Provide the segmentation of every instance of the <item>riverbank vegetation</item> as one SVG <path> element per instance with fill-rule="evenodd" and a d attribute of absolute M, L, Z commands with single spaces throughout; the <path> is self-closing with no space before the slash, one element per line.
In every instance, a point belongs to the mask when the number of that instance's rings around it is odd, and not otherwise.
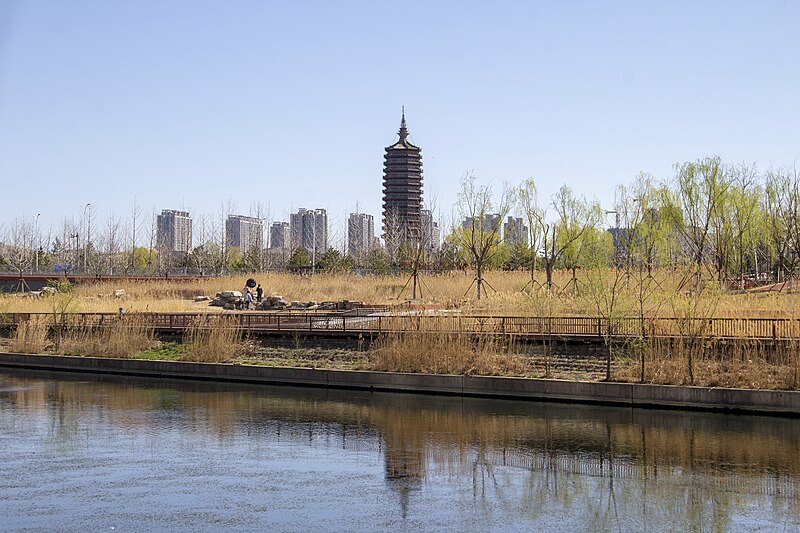
<path fill-rule="evenodd" d="M 704 386 L 785 390 L 800 390 L 800 339 L 773 344 L 743 339 L 721 340 L 705 336 L 702 331 L 679 334 L 673 338 L 649 337 L 602 346 L 577 348 L 565 345 L 554 338 L 540 343 L 522 343 L 512 335 L 475 335 L 467 330 L 452 330 L 452 322 L 443 317 L 438 325 L 428 323 L 425 330 L 390 333 L 380 337 L 371 344 L 363 342 L 344 348 L 318 347 L 299 336 L 292 345 L 270 345 L 268 341 L 248 337 L 223 315 L 197 322 L 187 329 L 180 342 L 157 339 L 150 328 L 133 316 L 127 316 L 100 327 L 59 327 L 43 317 L 35 317 L 21 324 L 4 343 L 11 352 L 44 353 L 173 361 L 190 361 L 333 369 L 467 375 L 487 375 Z"/>

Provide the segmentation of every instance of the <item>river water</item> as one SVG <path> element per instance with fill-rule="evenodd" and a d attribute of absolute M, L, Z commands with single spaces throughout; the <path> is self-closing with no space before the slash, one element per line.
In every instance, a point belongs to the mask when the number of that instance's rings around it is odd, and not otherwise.
<path fill-rule="evenodd" d="M 451 531 L 795 531 L 800 529 L 800 422 L 789 419 L 538 403 L 110 377 L 0 369 L 0 530 L 135 531 L 149 530 L 350 531 L 446 530 Z"/>

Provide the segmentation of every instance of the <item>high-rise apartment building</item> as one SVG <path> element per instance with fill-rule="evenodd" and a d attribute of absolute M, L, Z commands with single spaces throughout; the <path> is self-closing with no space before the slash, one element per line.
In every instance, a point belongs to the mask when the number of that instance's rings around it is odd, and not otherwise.
<path fill-rule="evenodd" d="M 421 210 L 421 224 L 423 243 L 429 253 L 433 253 L 439 250 L 441 239 L 440 229 L 437 221 L 434 220 L 432 212 L 429 210 Z"/>
<path fill-rule="evenodd" d="M 242 256 L 246 256 L 254 250 L 261 250 L 263 247 L 264 228 L 262 219 L 241 215 L 229 215 L 226 220 L 226 245 L 229 247 L 238 247 Z"/>
<path fill-rule="evenodd" d="M 273 222 L 270 228 L 270 249 L 279 249 L 286 250 L 290 249 L 291 241 L 290 224 L 287 222 L 277 222 Z"/>
<path fill-rule="evenodd" d="M 403 242 L 418 240 L 421 236 L 422 182 L 422 170 L 421 149 L 408 141 L 408 131 L 403 111 L 399 133 L 399 141 L 385 149 L 383 187 L 383 233 L 387 245 L 396 246 Z"/>
<path fill-rule="evenodd" d="M 163 210 L 157 217 L 157 232 L 156 239 L 158 249 L 162 251 L 172 253 L 176 252 L 187 253 L 192 249 L 192 220 L 189 212 L 173 210 Z"/>
<path fill-rule="evenodd" d="M 475 221 L 477 227 L 484 231 L 490 231 L 494 229 L 496 230 L 499 238 L 502 230 L 502 220 L 500 215 L 495 213 L 496 214 L 485 214 L 482 221 L 479 226 L 477 217 L 466 217 L 462 223 L 462 229 L 469 230 Z"/>
<path fill-rule="evenodd" d="M 503 228 L 504 238 L 505 242 L 509 244 L 518 244 L 526 246 L 528 245 L 529 229 L 524 223 L 523 219 L 519 217 L 508 216 Z"/>
<path fill-rule="evenodd" d="M 321 209 L 309 210 L 302 208 L 297 212 L 290 215 L 290 222 L 291 244 L 292 249 L 303 248 L 310 253 L 315 250 L 317 255 L 324 253 L 328 247 L 328 228 L 327 213 L 325 209 Z"/>
<path fill-rule="evenodd" d="M 374 216 L 363 213 L 350 213 L 348 220 L 348 254 L 352 257 L 359 257 L 365 255 L 371 250 L 374 240 Z"/>

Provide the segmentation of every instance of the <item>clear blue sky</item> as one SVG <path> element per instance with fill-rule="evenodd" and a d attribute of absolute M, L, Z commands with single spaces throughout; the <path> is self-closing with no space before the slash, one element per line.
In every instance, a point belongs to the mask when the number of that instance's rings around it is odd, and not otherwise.
<path fill-rule="evenodd" d="M 449 217 L 461 176 L 468 170 L 496 187 L 534 177 L 544 202 L 563 184 L 608 206 L 615 186 L 643 171 L 669 179 L 674 164 L 714 153 L 731 162 L 757 163 L 760 168 L 793 165 L 800 155 L 800 1 L 707 2 L 456 2 L 76 1 L 0 0 L 0 193 L 4 199 L 1 221 L 40 213 L 43 231 L 66 215 L 80 216 L 81 205 L 91 201 L 100 220 L 111 210 L 127 215 L 134 194 L 146 209 L 181 208 L 214 214 L 229 197 L 244 214 L 255 200 L 269 206 L 272 219 L 281 220 L 297 207 L 328 208 L 335 235 L 347 213 L 358 208 L 380 217 L 383 148 L 394 141 L 404 104 L 413 142 L 423 147 L 425 193 Z"/>

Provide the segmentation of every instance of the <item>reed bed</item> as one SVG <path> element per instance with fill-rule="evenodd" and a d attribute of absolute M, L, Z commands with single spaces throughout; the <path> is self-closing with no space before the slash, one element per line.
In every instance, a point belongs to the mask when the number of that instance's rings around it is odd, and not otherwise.
<path fill-rule="evenodd" d="M 17 326 L 11 338 L 10 348 L 11 352 L 38 354 L 43 353 L 50 343 L 48 337 L 50 327 L 48 317 L 46 316 L 32 316 L 30 319 L 22 322 Z"/>
<path fill-rule="evenodd" d="M 157 343 L 152 329 L 144 320 L 134 316 L 127 316 L 100 327 L 77 327 L 69 328 L 60 335 L 60 352 L 70 355 L 117 358 L 131 358 L 144 351 L 154 347 Z"/>
<path fill-rule="evenodd" d="M 528 375 L 531 370 L 530 360 L 518 353 L 513 338 L 491 335 L 476 336 L 465 330 L 453 330 L 452 323 L 444 320 L 427 321 L 425 330 L 397 332 L 384 335 L 373 345 L 370 357 L 370 367 L 374 370 L 396 372 L 471 375 Z"/>
<path fill-rule="evenodd" d="M 661 384 L 757 389 L 786 390 L 800 390 L 800 340 L 792 340 L 775 344 L 743 338 L 721 340 L 701 334 L 695 337 L 681 336 L 670 338 L 650 338 L 629 343 L 617 359 L 613 379 L 619 381 Z"/>
<path fill-rule="evenodd" d="M 206 362 L 213 363 L 229 362 L 244 352 L 245 346 L 242 337 L 242 331 L 238 328 L 238 324 L 234 319 L 224 316 L 210 316 L 196 319 L 184 333 L 183 342 L 185 349 L 180 358 L 184 361 Z"/>

